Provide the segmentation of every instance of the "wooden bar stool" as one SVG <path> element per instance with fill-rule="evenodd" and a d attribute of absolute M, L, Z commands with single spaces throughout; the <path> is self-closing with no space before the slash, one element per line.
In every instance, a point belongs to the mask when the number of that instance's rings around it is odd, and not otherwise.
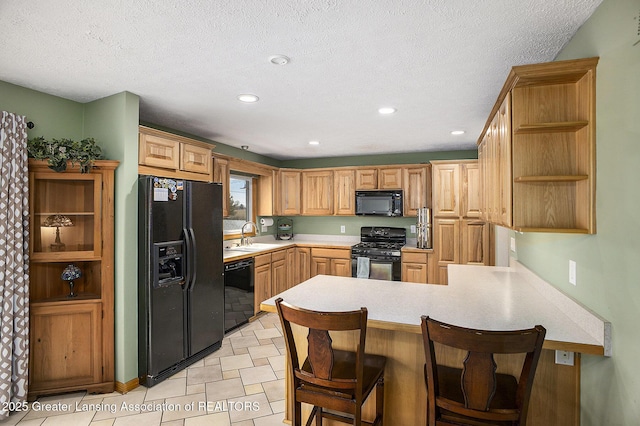
<path fill-rule="evenodd" d="M 488 331 L 465 328 L 443 323 L 422 315 L 422 331 L 426 358 L 425 371 L 425 378 L 427 385 L 427 426 L 462 425 L 494 425 L 525 426 L 529 401 L 535 373 L 546 332 L 545 328 L 539 325 L 531 329 L 511 331 Z M 437 363 L 434 348 L 434 342 L 447 346 L 468 351 L 460 368 L 441 365 Z M 497 366 L 493 354 L 522 354 L 526 354 L 518 380 L 513 375 L 496 373 Z"/>
<path fill-rule="evenodd" d="M 301 403 L 307 403 L 314 406 L 306 424 L 310 425 L 315 416 L 317 426 L 322 425 L 322 419 L 327 418 L 355 425 L 382 425 L 383 411 L 384 385 L 383 380 L 386 357 L 364 353 L 366 337 L 367 308 L 348 312 L 319 312 L 291 306 L 279 298 L 275 301 L 282 324 L 289 360 L 289 372 L 293 380 L 293 426 L 301 425 Z M 356 352 L 333 349 L 330 332 L 352 332 L 359 329 L 359 338 Z M 306 357 L 301 365 L 297 354 L 303 348 L 296 344 L 292 330 L 291 323 L 308 329 Z M 366 422 L 361 419 L 362 406 L 375 387 L 376 391 L 375 401 L 376 416 L 373 422 Z"/>

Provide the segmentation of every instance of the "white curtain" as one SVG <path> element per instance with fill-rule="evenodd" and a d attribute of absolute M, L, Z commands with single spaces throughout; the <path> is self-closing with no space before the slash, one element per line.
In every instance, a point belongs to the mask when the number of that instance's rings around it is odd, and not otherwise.
<path fill-rule="evenodd" d="M 7 418 L 11 407 L 19 407 L 26 401 L 28 384 L 29 334 L 29 212 L 28 205 L 29 193 L 26 121 L 24 116 L 2 111 L 0 126 L 0 289 L 2 300 L 0 307 L 0 420 Z"/>

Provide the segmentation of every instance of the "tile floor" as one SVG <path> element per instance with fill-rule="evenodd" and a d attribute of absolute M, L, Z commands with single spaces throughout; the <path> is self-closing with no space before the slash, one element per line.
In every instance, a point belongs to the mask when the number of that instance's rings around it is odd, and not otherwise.
<path fill-rule="evenodd" d="M 149 425 L 176 426 L 261 426 L 282 425 L 284 414 L 284 367 L 285 345 L 278 316 L 274 314 L 266 314 L 226 336 L 220 350 L 151 388 L 141 386 L 123 395 L 119 393 L 87 395 L 84 391 L 40 398 L 30 405 L 30 410 L 13 414 L 0 425 L 41 426 L 145 426 Z"/>

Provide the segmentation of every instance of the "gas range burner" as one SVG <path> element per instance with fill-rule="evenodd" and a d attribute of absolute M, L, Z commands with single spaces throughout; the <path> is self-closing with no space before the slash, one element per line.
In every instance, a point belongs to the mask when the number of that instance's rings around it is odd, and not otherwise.
<path fill-rule="evenodd" d="M 404 245 L 404 243 L 380 242 L 362 242 L 353 246 L 353 248 L 371 249 L 386 250 L 400 250 Z"/>

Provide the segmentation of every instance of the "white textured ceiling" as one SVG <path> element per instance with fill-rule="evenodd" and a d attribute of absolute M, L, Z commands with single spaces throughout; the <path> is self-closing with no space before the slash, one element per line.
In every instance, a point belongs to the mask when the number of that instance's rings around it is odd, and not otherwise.
<path fill-rule="evenodd" d="M 280 159 L 467 149 L 472 149 L 512 65 L 551 61 L 602 0 L 184 0 L 103 0 L 4 0 L 0 2 L 0 80 L 84 103 L 127 90 L 140 96 L 140 119 L 238 147 L 248 145 L 251 151 Z M 235 98 L 242 93 L 254 93 L 261 98 L 256 104 L 242 104 Z M 292 58 L 287 66 L 272 65 L 270 55 L 284 54 Z M 393 116 L 380 116 L 376 110 L 381 106 L 394 106 L 399 110 Z M 467 131 L 462 137 L 449 135 L 455 128 Z M 308 146 L 308 140 L 320 140 L 320 146 Z"/>

